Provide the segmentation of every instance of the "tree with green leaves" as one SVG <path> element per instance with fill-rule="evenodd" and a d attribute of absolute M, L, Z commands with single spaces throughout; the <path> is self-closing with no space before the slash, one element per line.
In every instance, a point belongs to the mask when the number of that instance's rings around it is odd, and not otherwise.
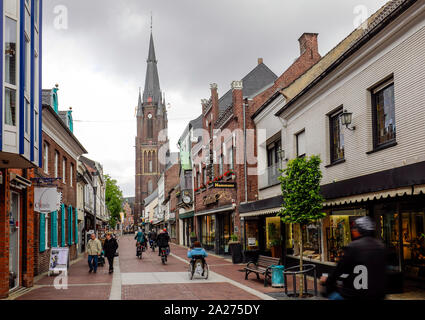
<path fill-rule="evenodd" d="M 300 249 L 300 271 L 303 271 L 303 242 L 302 231 L 305 226 L 313 222 L 323 218 L 327 215 L 322 211 L 324 199 L 320 192 L 320 183 L 322 178 L 322 174 L 320 168 L 321 160 L 319 156 L 313 156 L 309 157 L 297 158 L 289 161 L 286 169 L 282 170 L 283 175 L 279 177 L 281 184 L 283 199 L 282 209 L 278 214 L 284 223 L 298 225 L 300 230 L 298 242 Z M 304 277 L 301 277 L 300 286 L 300 296 L 303 297 L 304 282 Z"/>
<path fill-rule="evenodd" d="M 117 181 L 113 179 L 108 175 L 104 176 L 106 183 L 105 198 L 106 204 L 111 214 L 109 224 L 111 228 L 115 228 L 116 224 L 120 219 L 120 212 L 122 211 L 123 199 L 123 195 L 121 190 L 117 183 Z"/>

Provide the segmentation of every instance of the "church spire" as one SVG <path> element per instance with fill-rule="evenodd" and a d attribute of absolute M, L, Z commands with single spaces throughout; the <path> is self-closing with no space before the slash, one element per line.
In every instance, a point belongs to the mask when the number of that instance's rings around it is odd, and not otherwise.
<path fill-rule="evenodd" d="M 143 94 L 143 103 L 159 105 L 161 104 L 161 91 L 160 87 L 158 71 L 154 45 L 153 34 L 151 29 L 149 50 L 148 55 L 146 76 L 144 93 Z"/>
<path fill-rule="evenodd" d="M 137 114 L 138 117 L 143 117 L 143 105 L 142 100 L 141 89 L 139 86 L 139 95 L 138 99 Z"/>

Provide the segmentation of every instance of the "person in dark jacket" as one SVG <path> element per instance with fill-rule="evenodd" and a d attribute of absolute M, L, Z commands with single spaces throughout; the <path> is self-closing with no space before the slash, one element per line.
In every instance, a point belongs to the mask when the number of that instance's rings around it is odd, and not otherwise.
<path fill-rule="evenodd" d="M 158 256 L 160 256 L 161 252 L 161 248 L 166 248 L 167 250 L 167 254 L 169 251 L 169 243 L 171 240 L 169 234 L 168 235 L 167 229 L 164 228 L 157 238 L 157 243 L 159 250 Z"/>
<path fill-rule="evenodd" d="M 112 237 L 110 233 L 108 233 L 106 237 L 106 239 L 103 246 L 105 256 L 107 257 L 109 265 L 109 274 L 113 273 L 113 267 L 114 259 L 116 252 L 118 248 L 118 244 L 116 239 Z"/>
<path fill-rule="evenodd" d="M 386 275 L 386 262 L 387 254 L 384 244 L 379 240 L 374 237 L 375 231 L 375 224 L 370 217 L 361 217 L 355 221 L 351 231 L 353 240 L 344 250 L 335 270 L 330 276 L 321 278 L 321 283 L 325 285 L 328 298 L 332 300 L 361 299 L 372 299 L 376 300 L 385 298 Z M 336 284 L 342 279 L 342 287 Z"/>

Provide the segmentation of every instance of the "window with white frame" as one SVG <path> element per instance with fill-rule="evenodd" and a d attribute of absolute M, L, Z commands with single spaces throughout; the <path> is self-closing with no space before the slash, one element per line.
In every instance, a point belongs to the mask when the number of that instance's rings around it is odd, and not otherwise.
<path fill-rule="evenodd" d="M 5 68 L 4 73 L 5 71 L 5 124 L 12 126 L 16 126 L 17 120 L 16 91 L 17 93 L 17 34 L 17 19 L 13 19 L 16 17 L 16 9 L 12 10 L 14 8 L 9 8 L 11 12 L 15 11 L 15 15 L 6 14 L 5 21 L 5 30 L 4 34 L 5 40 L 4 50 Z M 9 0 L 6 4 L 6 12 L 8 12 L 8 7 Z"/>
<path fill-rule="evenodd" d="M 74 172 L 73 164 L 71 164 L 70 167 L 70 186 L 73 187 L 73 170 Z"/>
<path fill-rule="evenodd" d="M 49 145 L 46 143 L 44 143 L 44 147 L 43 164 L 44 171 L 47 175 L 49 172 L 48 163 L 49 159 L 48 155 L 49 151 Z"/>
<path fill-rule="evenodd" d="M 55 178 L 58 178 L 59 166 L 59 155 L 57 151 L 55 151 L 55 165 L 54 170 Z"/>
<path fill-rule="evenodd" d="M 297 157 L 304 157 L 306 154 L 306 147 L 305 134 L 305 130 L 303 130 L 303 131 L 297 134 L 296 137 Z"/>
<path fill-rule="evenodd" d="M 65 185 L 66 181 L 66 158 L 63 158 L 63 163 L 62 172 L 63 178 L 62 176 L 62 181 Z"/>

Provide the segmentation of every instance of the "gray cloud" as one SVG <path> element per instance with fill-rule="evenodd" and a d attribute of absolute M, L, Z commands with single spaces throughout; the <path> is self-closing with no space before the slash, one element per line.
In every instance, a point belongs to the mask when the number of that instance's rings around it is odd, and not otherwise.
<path fill-rule="evenodd" d="M 171 106 L 169 113 L 169 133 L 173 149 L 188 121 L 198 116 L 201 110 L 200 99 L 209 97 L 209 83 L 216 82 L 219 86 L 221 95 L 229 89 L 231 80 L 239 80 L 256 65 L 258 57 L 263 57 L 265 62 L 278 76 L 300 55 L 297 40 L 303 32 L 319 32 L 319 49 L 323 56 L 354 29 L 354 6 L 365 5 L 371 14 L 384 4 L 386 0 L 304 0 L 294 1 L 272 0 L 119 0 L 45 0 L 44 5 L 44 48 L 43 87 L 48 88 L 59 82 L 61 108 L 73 106 L 75 119 L 98 123 L 76 122 L 76 135 L 89 151 L 89 156 L 103 163 L 106 171 L 119 181 L 126 196 L 134 195 L 134 140 L 136 129 L 134 110 L 137 101 L 138 87 L 143 87 L 147 57 L 151 10 L 154 18 L 153 30 L 159 67 L 161 86 Z M 58 5 L 65 5 L 69 15 L 69 27 L 66 31 L 54 29 L 54 8 Z"/>

